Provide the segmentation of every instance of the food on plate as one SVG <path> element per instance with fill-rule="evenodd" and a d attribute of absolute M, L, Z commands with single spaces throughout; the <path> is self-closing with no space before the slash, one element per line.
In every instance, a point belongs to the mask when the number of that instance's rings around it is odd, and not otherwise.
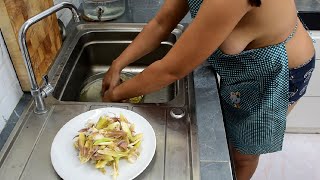
<path fill-rule="evenodd" d="M 111 117 L 107 115 L 104 115 L 100 117 L 97 123 L 87 122 L 86 127 L 78 131 L 78 135 L 74 139 L 73 145 L 78 151 L 79 159 L 81 163 L 85 163 L 90 162 L 94 164 L 96 168 L 100 170 L 102 173 L 106 173 L 105 167 L 110 165 L 113 169 L 113 176 L 114 180 L 118 175 L 119 165 L 119 159 L 126 159 L 128 162 L 133 163 L 136 161 L 140 154 L 140 147 L 143 136 L 143 133 L 138 134 L 135 132 L 135 128 L 134 124 L 129 122 L 123 114 L 120 114 L 120 117 Z"/>

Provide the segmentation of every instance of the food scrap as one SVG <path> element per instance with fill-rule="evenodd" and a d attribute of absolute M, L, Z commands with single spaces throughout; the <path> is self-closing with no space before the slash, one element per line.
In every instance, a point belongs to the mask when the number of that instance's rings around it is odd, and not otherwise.
<path fill-rule="evenodd" d="M 129 122 L 123 114 L 120 114 L 120 117 L 112 117 L 105 115 L 100 117 L 97 123 L 87 123 L 86 127 L 78 131 L 78 135 L 74 139 L 74 146 L 78 151 L 79 159 L 81 163 L 85 163 L 89 162 L 93 163 L 98 170 L 105 174 L 106 172 L 105 167 L 110 165 L 113 169 L 113 180 L 118 176 L 119 168 L 119 159 L 126 159 L 128 162 L 133 163 L 136 161 L 140 154 L 140 147 L 143 136 L 143 133 L 137 134 L 135 132 L 135 128 L 134 124 Z"/>

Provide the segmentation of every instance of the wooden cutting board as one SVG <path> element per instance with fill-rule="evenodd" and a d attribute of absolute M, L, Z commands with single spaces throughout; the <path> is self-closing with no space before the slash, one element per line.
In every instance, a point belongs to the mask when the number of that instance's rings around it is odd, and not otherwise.
<path fill-rule="evenodd" d="M 26 20 L 39 13 L 53 6 L 53 0 L 0 0 L 0 27 L 3 33 L 5 41 L 7 45 L 11 59 L 18 77 L 21 86 L 24 91 L 30 91 L 30 82 L 28 76 L 19 46 L 18 39 L 18 34 L 21 26 Z M 33 25 L 28 31 L 27 36 L 27 43 L 32 63 L 32 66 L 38 83 L 42 82 L 42 77 L 49 69 L 53 63 L 56 55 L 61 46 L 61 38 L 57 21 L 56 15 L 54 14 Z"/>

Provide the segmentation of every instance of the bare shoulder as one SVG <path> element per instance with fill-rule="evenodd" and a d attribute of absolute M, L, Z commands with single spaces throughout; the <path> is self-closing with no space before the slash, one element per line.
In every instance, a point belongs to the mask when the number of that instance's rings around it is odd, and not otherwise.
<path fill-rule="evenodd" d="M 229 54 L 235 54 L 240 52 L 246 49 L 251 49 L 263 47 L 281 42 L 287 38 L 294 28 L 297 21 L 296 9 L 294 0 L 262 0 L 260 7 L 252 7 L 242 18 L 233 30 L 220 47 L 223 51 Z"/>
<path fill-rule="evenodd" d="M 246 45 L 245 49 L 250 49 L 268 46 L 269 45 L 277 44 L 286 40 L 293 31 L 295 31 L 294 35 L 291 39 L 286 45 L 287 52 L 289 61 L 289 67 L 295 67 L 303 63 L 311 58 L 314 53 L 314 50 L 311 38 L 310 37 L 300 21 L 297 16 L 297 12 L 296 5 L 294 0 L 263 0 L 261 6 L 256 8 L 251 9 L 243 18 L 238 25 L 240 28 L 242 33 L 242 37 L 251 37 L 252 40 Z M 250 29 L 250 33 L 246 33 L 244 29 Z M 244 44 L 248 43 L 246 42 L 238 38 L 241 42 L 245 42 Z M 300 46 L 305 48 L 295 48 Z M 296 30 L 293 29 L 297 26 Z"/>
<path fill-rule="evenodd" d="M 263 46 L 263 44 L 275 44 L 281 42 L 287 38 L 295 27 L 297 20 L 297 12 L 294 0 L 280 0 L 282 1 L 274 0 L 263 0 L 261 6 L 251 9 L 244 18 L 244 24 L 247 24 L 253 31 L 257 32 L 256 37 L 256 44 L 252 43 L 252 45 L 257 46 Z"/>

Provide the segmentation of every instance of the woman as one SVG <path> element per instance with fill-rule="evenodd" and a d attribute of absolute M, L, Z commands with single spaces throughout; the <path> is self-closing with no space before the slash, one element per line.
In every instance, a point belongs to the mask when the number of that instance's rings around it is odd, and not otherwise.
<path fill-rule="evenodd" d="M 132 43 L 114 62 L 104 78 L 102 90 L 105 101 L 117 101 L 140 95 L 146 94 L 160 89 L 179 79 L 183 78 L 198 66 L 208 59 L 221 78 L 220 91 L 226 130 L 235 164 L 237 180 L 247 180 L 251 178 L 258 164 L 259 155 L 279 151 L 282 147 L 286 119 L 286 115 L 290 112 L 301 96 L 304 94 L 314 66 L 314 48 L 311 39 L 298 18 L 294 0 L 202 0 L 179 0 L 171 1 L 167 0 L 154 19 L 150 21 Z M 152 64 L 142 72 L 130 80 L 118 85 L 120 71 L 129 64 L 155 49 L 170 33 L 187 13 L 189 9 L 194 19 L 187 29 L 164 58 Z"/>

